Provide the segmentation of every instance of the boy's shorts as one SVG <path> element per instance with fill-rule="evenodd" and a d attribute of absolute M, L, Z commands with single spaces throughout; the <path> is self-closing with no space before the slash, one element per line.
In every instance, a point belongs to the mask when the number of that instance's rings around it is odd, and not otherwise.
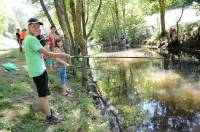
<path fill-rule="evenodd" d="M 48 75 L 46 69 L 43 74 L 39 76 L 35 77 L 33 77 L 34 82 L 36 86 L 39 98 L 40 97 L 44 97 L 50 95 L 50 92 L 48 86 Z"/>

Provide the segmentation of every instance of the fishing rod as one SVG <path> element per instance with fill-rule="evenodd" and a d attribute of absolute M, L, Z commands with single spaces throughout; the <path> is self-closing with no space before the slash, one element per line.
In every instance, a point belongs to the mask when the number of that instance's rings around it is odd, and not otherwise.
<path fill-rule="evenodd" d="M 90 59 L 88 58 L 94 59 L 92 58 L 96 59 L 94 58 L 101 59 L 110 59 L 108 58 L 113 59 L 117 58 L 116 59 L 118 58 L 125 59 L 133 58 L 131 59 L 148 59 L 163 60 L 176 60 L 176 58 L 172 59 L 174 58 L 168 57 L 160 57 L 146 56 L 94 56 L 88 55 L 90 56 L 71 56 L 71 58 L 85 58 Z M 198 60 L 196 60 L 192 59 L 191 61 L 191 59 L 186 61 L 193 62 Z"/>
<path fill-rule="evenodd" d="M 159 57 L 145 56 L 71 56 L 71 58 L 123 58 L 121 59 L 125 58 L 123 59 L 129 58 L 133 58 L 138 59 L 136 58 L 145 59 L 168 59 L 163 57 Z"/>

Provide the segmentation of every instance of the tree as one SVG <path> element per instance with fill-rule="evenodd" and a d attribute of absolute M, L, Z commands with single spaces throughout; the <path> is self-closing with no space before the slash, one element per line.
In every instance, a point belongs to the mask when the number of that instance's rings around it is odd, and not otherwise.
<path fill-rule="evenodd" d="M 76 0 L 76 4 L 74 0 L 70 0 L 70 5 L 71 13 L 73 20 L 74 32 L 74 36 L 76 44 L 79 44 L 80 45 L 81 55 L 85 56 L 86 54 L 87 56 L 87 50 L 86 41 L 84 39 L 82 25 L 82 17 L 83 5 L 82 0 Z M 87 86 L 87 59 L 85 58 L 83 58 L 83 60 L 81 64 L 82 68 L 82 85 L 85 89 Z"/>
<path fill-rule="evenodd" d="M 59 22 L 60 25 L 64 34 L 65 43 L 64 45 L 65 51 L 69 52 L 69 49 L 73 55 L 75 52 L 75 45 L 73 44 L 77 44 L 80 45 L 81 53 L 83 55 L 87 55 L 87 51 L 86 42 L 84 39 L 83 33 L 83 29 L 82 24 L 85 24 L 83 20 L 82 21 L 83 15 L 83 1 L 79 0 L 80 1 L 76 0 L 76 3 L 74 0 L 70 0 L 70 7 L 71 11 L 72 21 L 74 32 L 74 37 L 72 34 L 72 30 L 66 6 L 66 1 L 64 0 L 54 0 L 54 1 L 56 12 Z M 85 87 L 87 86 L 87 61 L 84 59 L 82 62 L 82 86 Z"/>
<path fill-rule="evenodd" d="M 5 19 L 5 14 L 3 4 L 1 0 L 0 3 L 0 35 L 2 35 L 4 31 L 4 29 L 5 23 L 4 25 Z"/>
<path fill-rule="evenodd" d="M 66 10 L 65 1 L 63 0 L 54 0 L 54 2 L 58 18 L 60 24 L 63 32 L 64 34 L 64 38 L 65 42 L 64 44 L 64 48 L 66 52 L 70 53 L 70 49 L 71 51 L 72 55 L 74 52 L 71 50 L 75 48 L 73 47 L 72 47 L 69 34 L 70 26 L 67 13 L 66 14 Z"/>
<path fill-rule="evenodd" d="M 40 0 L 40 3 L 43 10 L 49 22 L 52 26 L 56 26 L 55 25 L 46 7 L 43 0 Z"/>
<path fill-rule="evenodd" d="M 166 5 L 165 4 L 165 0 L 159 0 L 159 5 L 160 13 L 160 17 L 161 31 L 161 36 L 165 36 L 166 34 L 165 20 L 165 11 Z"/>
<path fill-rule="evenodd" d="M 0 34 L 6 35 L 4 36 L 11 38 L 15 37 L 16 28 L 26 28 L 27 24 L 28 17 L 25 11 L 24 13 L 19 7 L 11 7 L 13 8 L 7 7 L 9 10 L 10 11 L 6 11 L 5 5 L 1 0 L 0 5 L 3 5 L 0 8 Z"/>
<path fill-rule="evenodd" d="M 111 8 L 111 12 L 113 21 L 113 25 L 115 30 L 115 39 L 116 45 L 117 43 L 120 48 L 120 27 L 119 12 L 119 7 L 118 9 L 119 6 L 117 0 L 115 0 L 111 3 L 111 7 L 109 8 Z"/>
<path fill-rule="evenodd" d="M 183 13 L 185 5 L 185 1 L 183 0 L 182 11 L 180 17 L 176 23 L 177 29 L 177 40 L 179 40 L 179 23 L 183 15 Z"/>
<path fill-rule="evenodd" d="M 160 14 L 160 30 L 161 30 L 160 34 L 161 36 L 165 36 L 166 34 L 165 19 L 165 14 L 166 10 L 181 4 L 182 6 L 182 0 L 176 0 L 178 1 L 170 0 L 140 0 L 142 4 L 140 5 L 144 6 L 142 8 L 145 13 L 146 11 L 146 14 L 151 14 L 157 12 L 161 13 Z M 187 0 L 187 2 L 190 2 L 190 0 Z"/>
<path fill-rule="evenodd" d="M 88 33 L 87 34 L 86 38 L 88 38 L 91 34 L 94 28 L 95 24 L 97 20 L 97 18 L 100 12 L 100 10 L 102 6 L 102 0 L 99 0 L 99 5 L 97 10 L 94 16 L 94 18 L 90 29 Z M 85 27 L 86 25 L 88 23 L 85 23 Z M 89 13 L 89 8 L 88 11 Z M 89 17 L 88 15 L 87 17 Z"/>
<path fill-rule="evenodd" d="M 32 0 L 32 2 L 33 4 L 39 2 L 41 5 L 43 11 L 49 22 L 51 26 L 55 26 L 55 25 L 52 19 L 50 14 L 49 13 L 48 9 L 47 9 L 45 4 L 44 1 L 45 0 Z"/>
<path fill-rule="evenodd" d="M 167 5 L 166 6 L 167 0 L 149 0 L 151 1 L 145 0 L 148 4 L 153 5 L 154 10 L 155 10 L 159 11 L 160 15 L 160 27 L 161 33 L 160 31 L 160 36 L 165 36 L 166 34 L 165 19 L 165 13 Z M 148 11 L 148 7 L 144 7 L 147 9 Z"/>

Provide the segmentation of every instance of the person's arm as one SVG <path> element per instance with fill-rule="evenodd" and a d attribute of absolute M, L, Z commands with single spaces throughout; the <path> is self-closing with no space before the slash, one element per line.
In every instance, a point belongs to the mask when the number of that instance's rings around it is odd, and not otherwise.
<path fill-rule="evenodd" d="M 59 58 L 56 58 L 57 63 L 64 64 L 62 65 L 69 66 L 69 64 L 63 60 Z M 56 53 L 60 53 L 58 48 L 55 48 L 54 51 Z M 66 60 L 68 60 L 67 58 Z"/>
<path fill-rule="evenodd" d="M 64 61 L 59 58 L 56 58 L 56 60 L 57 62 L 66 66 L 70 66 L 70 64 L 68 64 L 68 63 Z"/>
<path fill-rule="evenodd" d="M 70 58 L 70 55 L 69 54 L 61 53 L 55 53 L 47 51 L 45 48 L 41 48 L 40 47 L 39 52 L 47 57 L 56 58 L 68 58 L 66 59 Z"/>
<path fill-rule="evenodd" d="M 61 53 L 55 53 L 47 51 L 40 43 L 38 39 L 36 38 L 32 38 L 31 40 L 32 44 L 31 42 L 30 47 L 33 51 L 37 52 L 41 52 L 40 53 L 47 57 L 56 58 L 68 58 L 66 59 L 70 58 L 70 55 L 69 54 Z"/>

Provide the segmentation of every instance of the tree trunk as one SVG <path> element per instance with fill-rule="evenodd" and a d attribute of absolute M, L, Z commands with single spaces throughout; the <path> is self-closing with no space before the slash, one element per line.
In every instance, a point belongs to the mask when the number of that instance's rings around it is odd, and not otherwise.
<path fill-rule="evenodd" d="M 70 50 L 72 46 L 71 47 L 71 43 L 67 26 L 68 17 L 67 17 L 65 4 L 64 0 L 54 0 L 55 5 L 56 9 L 56 11 L 58 18 L 60 24 L 64 34 L 64 40 L 65 42 L 63 46 L 65 51 L 65 52 L 69 53 L 71 52 Z"/>
<path fill-rule="evenodd" d="M 87 49 L 85 41 L 83 36 L 82 23 L 82 0 L 76 0 L 76 5 L 74 1 L 75 0 L 70 0 L 70 5 L 72 18 L 74 29 L 74 36 L 76 44 L 79 44 L 80 45 L 81 55 L 83 56 L 87 55 Z M 81 77 L 82 75 L 81 81 L 82 79 L 82 86 L 83 88 L 87 88 L 87 59 L 85 58 L 84 57 L 81 63 L 81 68 L 82 66 L 81 73 Z"/>
<path fill-rule="evenodd" d="M 161 29 L 161 36 L 165 36 L 166 34 L 165 21 L 165 0 L 159 0 L 160 10 L 160 15 Z"/>
<path fill-rule="evenodd" d="M 65 38 L 69 39 L 70 37 L 70 41 L 68 40 L 70 43 L 69 42 L 70 46 L 70 51 L 72 55 L 75 55 L 75 48 L 74 39 L 72 33 L 70 24 L 67 11 L 66 7 L 65 0 L 60 0 L 62 1 L 61 5 L 63 5 L 63 20 L 66 20 L 64 21 L 65 25 L 68 25 L 64 28 L 67 28 L 64 30 L 66 30 L 65 34 L 68 36 Z"/>
<path fill-rule="evenodd" d="M 72 45 L 71 50 L 72 55 L 75 55 L 75 45 L 74 38 L 72 33 L 70 23 L 68 19 L 67 21 L 67 23 L 68 27 L 67 25 L 68 29 L 69 35 L 71 43 L 71 47 Z"/>
<path fill-rule="evenodd" d="M 126 15 L 125 17 L 126 12 L 125 8 L 125 4 L 124 0 L 122 0 L 121 3 L 122 9 L 122 13 L 123 21 L 125 21 L 125 19 Z"/>
<path fill-rule="evenodd" d="M 120 48 L 120 26 L 119 13 L 118 4 L 116 0 L 114 2 L 113 8 L 112 6 L 111 12 L 113 20 L 115 31 L 115 40 L 118 47 Z"/>
<path fill-rule="evenodd" d="M 86 44 L 82 33 L 81 20 L 82 7 L 81 3 L 82 3 L 81 1 L 83 0 L 76 0 L 76 28 L 77 26 L 76 30 L 77 28 L 76 32 L 78 33 L 76 33 L 78 40 L 78 41 L 80 45 L 81 54 L 84 56 L 87 55 Z M 87 60 L 88 59 L 84 58 L 81 65 L 82 67 L 82 85 L 85 89 L 87 85 Z"/>
<path fill-rule="evenodd" d="M 83 32 L 83 36 L 85 40 L 86 41 L 87 41 L 86 30 L 86 24 L 85 11 L 85 0 L 83 0 L 81 1 L 82 11 L 82 26 Z"/>
<path fill-rule="evenodd" d="M 90 0 L 87 0 L 87 4 L 86 9 L 87 13 L 86 14 L 86 25 L 87 25 L 89 18 L 89 14 L 90 6 L 89 8 L 90 2 Z"/>
<path fill-rule="evenodd" d="M 125 3 L 124 0 L 121 1 L 121 7 L 122 5 L 121 9 L 122 7 L 122 13 L 123 23 L 124 26 L 125 21 L 126 15 Z M 125 27 L 123 26 L 123 31 L 125 34 Z"/>
<path fill-rule="evenodd" d="M 40 0 L 40 3 L 45 14 L 48 20 L 51 25 L 51 26 L 55 26 L 55 25 L 47 9 L 46 8 L 46 7 L 43 0 Z"/>
<path fill-rule="evenodd" d="M 74 36 L 75 50 L 75 55 L 78 55 L 78 46 L 79 44 L 77 40 L 78 40 L 76 33 L 76 29 L 77 31 L 75 24 L 76 26 L 76 17 L 75 4 L 74 0 L 70 0 L 70 6 L 71 12 L 70 12 L 72 19 L 74 31 L 74 35 L 72 36 Z"/>
<path fill-rule="evenodd" d="M 113 37 L 112 42 L 112 46 L 114 42 L 116 42 L 118 37 L 117 36 L 117 32 L 118 32 L 117 28 L 116 24 L 117 26 L 115 19 L 113 11 L 112 7 L 111 9 L 110 9 L 113 22 L 113 25 L 115 33 L 114 35 L 112 31 L 110 32 L 111 34 L 109 35 L 113 36 L 112 39 Z"/>

